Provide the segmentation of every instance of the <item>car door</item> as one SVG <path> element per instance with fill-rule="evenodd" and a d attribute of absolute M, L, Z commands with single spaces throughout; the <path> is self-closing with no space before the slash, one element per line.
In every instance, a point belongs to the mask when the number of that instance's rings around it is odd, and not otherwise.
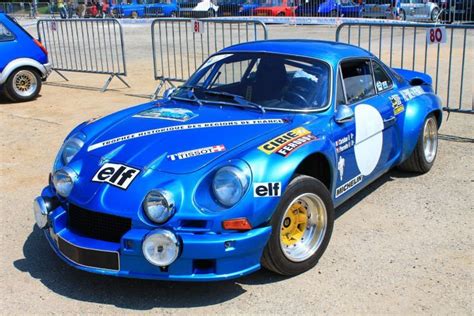
<path fill-rule="evenodd" d="M 338 84 L 342 89 L 338 88 L 337 106 L 332 138 L 335 147 L 338 172 L 334 194 L 335 200 L 342 201 L 348 198 L 390 167 L 393 158 L 396 153 L 394 139 L 397 138 L 394 127 L 396 119 L 391 104 L 386 95 L 376 91 L 372 67 L 372 59 L 347 59 L 340 64 Z M 347 110 L 347 106 L 352 112 L 354 118 L 350 121 L 337 122 L 337 111 Z M 385 87 L 389 86 L 387 81 Z M 343 92 L 343 97 L 339 96 Z"/>

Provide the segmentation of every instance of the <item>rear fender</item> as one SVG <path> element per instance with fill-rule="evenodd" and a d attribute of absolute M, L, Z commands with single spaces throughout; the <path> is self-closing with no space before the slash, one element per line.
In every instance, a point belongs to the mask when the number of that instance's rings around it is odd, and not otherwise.
<path fill-rule="evenodd" d="M 7 81 L 8 78 L 13 71 L 21 67 L 31 67 L 37 69 L 38 71 L 41 75 L 41 77 L 43 77 L 47 76 L 48 72 L 44 65 L 33 59 L 29 58 L 19 58 L 14 60 L 13 60 L 7 64 L 3 71 L 0 74 L 0 85 Z"/>
<path fill-rule="evenodd" d="M 425 93 L 410 100 L 406 104 L 405 115 L 403 125 L 403 137 L 402 135 L 403 142 L 400 162 L 406 160 L 412 153 L 416 145 L 425 120 L 430 114 L 434 114 L 438 121 L 438 128 L 441 124 L 442 118 L 442 110 L 441 101 L 439 97 L 427 89 L 424 89 Z"/>

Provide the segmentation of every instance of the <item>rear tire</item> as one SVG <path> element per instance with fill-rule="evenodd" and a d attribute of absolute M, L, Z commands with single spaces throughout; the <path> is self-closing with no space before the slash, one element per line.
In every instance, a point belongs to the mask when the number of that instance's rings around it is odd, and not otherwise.
<path fill-rule="evenodd" d="M 305 175 L 300 175 L 293 179 L 285 191 L 271 220 L 272 233 L 261 258 L 261 264 L 267 269 L 285 276 L 293 276 L 304 272 L 314 267 L 326 249 L 331 237 L 334 221 L 334 209 L 330 193 L 323 183 L 316 179 Z"/>
<path fill-rule="evenodd" d="M 438 126 L 436 117 L 432 114 L 426 118 L 424 123 L 423 128 L 420 132 L 416 146 L 413 152 L 409 158 L 401 164 L 399 165 L 399 169 L 405 171 L 423 174 L 428 172 L 432 167 L 436 158 L 438 145 Z"/>
<path fill-rule="evenodd" d="M 35 99 L 38 95 L 41 89 L 42 84 L 40 75 L 39 75 L 38 71 L 31 68 L 27 68 L 23 67 L 15 70 L 11 73 L 5 84 L 4 89 L 4 93 L 6 97 L 12 101 L 17 102 L 22 102 L 29 101 Z"/>
<path fill-rule="evenodd" d="M 135 11 L 134 10 L 131 14 L 131 18 L 133 19 L 137 19 L 138 17 L 138 13 Z"/>
<path fill-rule="evenodd" d="M 439 9 L 435 8 L 431 13 L 431 21 L 436 22 L 438 19 Z"/>

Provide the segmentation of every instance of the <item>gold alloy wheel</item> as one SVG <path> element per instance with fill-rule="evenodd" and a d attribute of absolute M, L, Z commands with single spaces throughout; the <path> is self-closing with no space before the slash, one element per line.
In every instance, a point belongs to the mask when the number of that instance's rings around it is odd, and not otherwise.
<path fill-rule="evenodd" d="M 322 242 L 327 228 L 327 210 L 321 198 L 315 194 L 311 193 L 304 193 L 293 200 L 289 205 L 280 223 L 280 245 L 284 254 L 290 261 L 299 262 L 306 260 L 315 254 Z"/>
<path fill-rule="evenodd" d="M 35 75 L 31 71 L 27 70 L 20 70 L 14 75 L 13 80 L 13 89 L 17 95 L 24 97 L 28 97 L 35 93 L 38 84 Z"/>

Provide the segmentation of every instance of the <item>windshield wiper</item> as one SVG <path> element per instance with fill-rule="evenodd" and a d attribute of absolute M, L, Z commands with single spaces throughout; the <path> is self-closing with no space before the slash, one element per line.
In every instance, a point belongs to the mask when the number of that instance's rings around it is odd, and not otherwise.
<path fill-rule="evenodd" d="M 239 95 L 221 91 L 206 90 L 202 90 L 203 93 L 212 95 L 223 96 L 230 98 L 237 103 L 235 103 L 236 106 L 240 106 L 248 108 L 251 107 L 256 108 L 262 112 L 262 114 L 265 114 L 265 110 L 264 107 L 259 104 L 250 101 Z"/>
<path fill-rule="evenodd" d="M 180 89 L 187 90 L 187 98 L 176 96 L 174 94 L 170 96 L 171 99 L 181 100 L 197 102 L 196 103 L 200 106 L 204 105 L 203 104 L 201 100 L 197 97 L 194 91 L 195 87 L 191 86 L 182 86 L 177 89 Z"/>

